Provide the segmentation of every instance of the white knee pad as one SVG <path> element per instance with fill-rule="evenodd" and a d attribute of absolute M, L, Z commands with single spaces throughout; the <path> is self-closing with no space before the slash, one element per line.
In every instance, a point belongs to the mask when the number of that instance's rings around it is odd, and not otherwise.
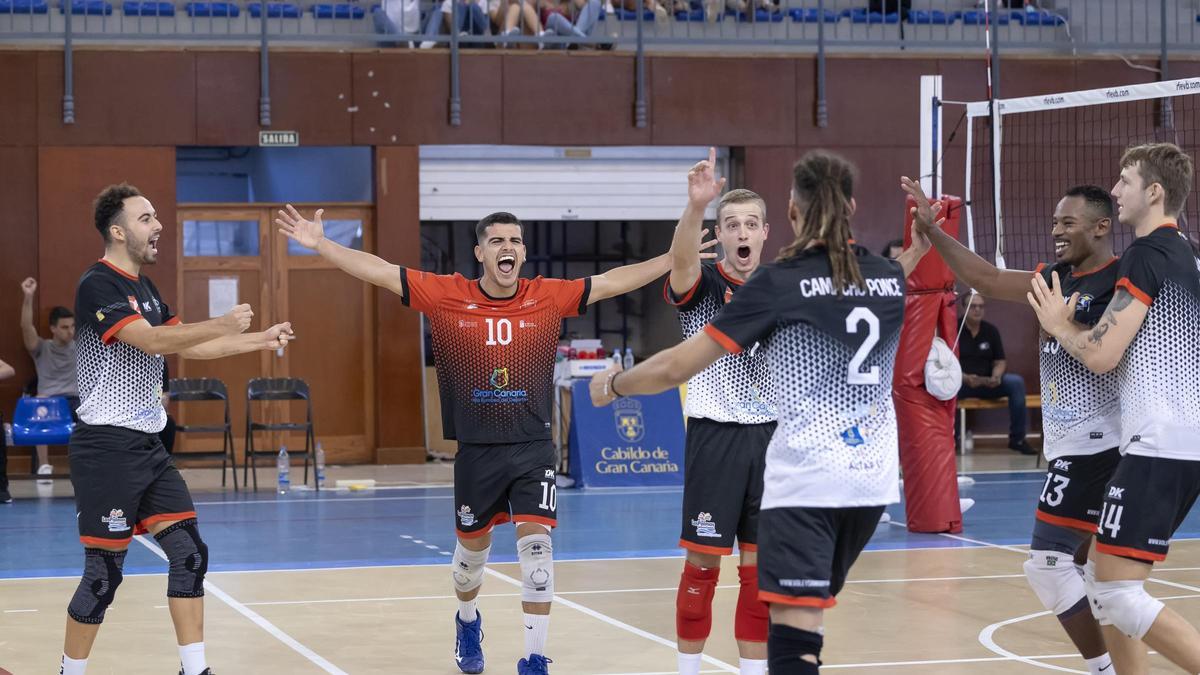
<path fill-rule="evenodd" d="M 456 592 L 464 593 L 476 589 L 481 585 L 484 574 L 484 569 L 490 553 L 490 546 L 480 551 L 473 551 L 465 548 L 458 542 L 452 560 L 452 576 Z"/>
<path fill-rule="evenodd" d="M 1095 581 L 1094 586 L 1096 592 L 1093 601 L 1100 606 L 1101 610 L 1112 625 L 1131 637 L 1141 640 L 1148 631 L 1164 606 L 1162 602 L 1149 595 L 1145 590 L 1143 581 Z"/>
<path fill-rule="evenodd" d="M 1086 595 L 1084 581 L 1075 567 L 1073 556 L 1061 552 L 1030 550 L 1030 557 L 1024 564 L 1024 571 L 1028 582 L 1043 605 L 1057 616 L 1063 614 L 1077 605 Z"/>
<path fill-rule="evenodd" d="M 552 545 L 549 533 L 523 536 L 517 541 L 518 557 L 520 563 L 522 576 L 522 600 L 526 602 L 551 602 L 554 594 Z"/>
<path fill-rule="evenodd" d="M 1096 600 L 1097 589 L 1095 587 L 1095 562 L 1089 559 L 1084 565 L 1078 566 L 1084 582 L 1085 590 L 1089 599 L 1089 606 L 1093 616 L 1101 626 L 1112 624 Z"/>

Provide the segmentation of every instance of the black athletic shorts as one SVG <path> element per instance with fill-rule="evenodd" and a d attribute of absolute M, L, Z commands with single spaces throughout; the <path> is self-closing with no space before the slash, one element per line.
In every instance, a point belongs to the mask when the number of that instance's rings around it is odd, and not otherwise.
<path fill-rule="evenodd" d="M 1064 456 L 1048 462 L 1048 470 L 1036 513 L 1036 518 L 1046 523 L 1095 533 L 1097 529 L 1107 484 L 1114 474 L 1121 459 L 1119 449 L 1113 448 L 1093 455 Z"/>
<path fill-rule="evenodd" d="M 762 495 L 766 451 L 776 427 L 775 422 L 753 425 L 717 422 L 701 418 L 688 418 L 684 470 L 684 490 L 680 547 L 697 552 L 719 555 L 731 554 L 736 537 L 740 549 L 750 551 L 756 550 L 759 509 Z"/>
<path fill-rule="evenodd" d="M 114 426 L 92 426 L 78 422 L 69 442 L 70 478 L 74 489 L 80 539 L 84 546 L 128 544 L 134 534 L 144 533 L 154 523 L 195 518 L 196 514 L 187 485 L 157 436 Z"/>
<path fill-rule="evenodd" d="M 470 538 L 484 535 L 496 525 L 511 521 L 540 523 L 552 528 L 556 526 L 556 457 L 554 445 L 547 439 L 515 444 L 478 444 L 460 443 L 454 464 L 454 484 L 456 529 L 460 536 Z"/>
<path fill-rule="evenodd" d="M 1166 559 L 1171 537 L 1188 514 L 1200 493 L 1200 461 L 1167 459 L 1127 454 L 1122 458 L 1105 494 L 1096 547 L 1101 552 L 1152 563 Z"/>
<path fill-rule="evenodd" d="M 795 507 L 766 509 L 760 513 L 758 562 L 759 586 L 759 601 L 806 607 L 829 608 L 836 604 L 835 598 L 845 584 L 849 570 L 874 533 L 885 506 L 867 506 L 840 508 Z"/>

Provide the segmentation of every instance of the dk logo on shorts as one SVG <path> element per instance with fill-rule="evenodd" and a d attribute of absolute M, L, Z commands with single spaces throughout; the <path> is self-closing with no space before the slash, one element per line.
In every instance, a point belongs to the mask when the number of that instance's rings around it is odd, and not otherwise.
<path fill-rule="evenodd" d="M 633 398 L 620 398 L 613 403 L 616 430 L 621 439 L 625 442 L 634 443 L 642 440 L 645 434 L 644 420 L 641 403 Z"/>
<path fill-rule="evenodd" d="M 109 532 L 122 532 L 130 530 L 122 509 L 112 509 L 108 516 L 102 516 L 101 521 L 108 525 Z"/>

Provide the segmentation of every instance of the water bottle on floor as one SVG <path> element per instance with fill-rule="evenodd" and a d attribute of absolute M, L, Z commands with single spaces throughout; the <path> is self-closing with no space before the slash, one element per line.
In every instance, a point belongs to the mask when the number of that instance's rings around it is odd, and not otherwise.
<path fill-rule="evenodd" d="M 278 493 L 281 495 L 286 494 L 290 486 L 290 479 L 289 475 L 290 469 L 290 462 L 286 446 L 281 446 L 277 459 L 278 487 Z"/>
<path fill-rule="evenodd" d="M 321 442 L 317 442 L 315 451 L 316 471 L 316 480 L 318 485 L 323 485 L 325 478 L 325 454 Z"/>
<path fill-rule="evenodd" d="M 623 364 L 623 369 L 626 370 L 631 369 L 634 365 L 634 356 L 631 348 L 626 348 Z"/>

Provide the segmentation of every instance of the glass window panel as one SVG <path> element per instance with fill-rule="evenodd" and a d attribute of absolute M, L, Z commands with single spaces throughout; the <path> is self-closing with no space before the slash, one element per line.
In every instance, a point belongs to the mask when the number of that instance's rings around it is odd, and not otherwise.
<path fill-rule="evenodd" d="M 260 252 L 259 231 L 259 220 L 185 220 L 183 224 L 184 257 L 211 256 L 258 256 Z"/>
<path fill-rule="evenodd" d="M 358 219 L 351 220 L 323 220 L 325 237 L 343 246 L 357 250 L 363 250 L 363 221 Z M 306 248 L 289 238 L 288 243 L 288 254 L 294 256 L 307 256 L 316 255 L 315 251 Z"/>

